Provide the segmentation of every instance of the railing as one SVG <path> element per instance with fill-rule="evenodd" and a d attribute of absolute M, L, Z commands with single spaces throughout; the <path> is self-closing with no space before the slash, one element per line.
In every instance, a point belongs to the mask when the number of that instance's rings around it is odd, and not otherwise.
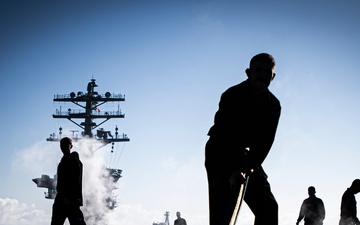
<path fill-rule="evenodd" d="M 116 135 L 113 135 L 113 137 L 107 137 L 106 139 L 102 138 L 100 138 L 94 134 L 92 132 L 93 138 L 90 138 L 97 141 L 107 140 L 111 142 L 111 140 L 117 139 L 121 139 L 125 140 L 129 139 L 127 135 L 127 134 L 124 133 Z M 52 133 L 54 134 L 50 134 L 50 137 L 46 139 L 49 141 L 59 141 L 61 138 L 66 136 L 67 135 L 63 135 Z M 84 138 L 82 134 L 78 134 L 74 135 L 75 134 L 71 135 L 72 140 L 76 142 L 77 141 L 83 138 Z M 70 134 L 69 135 L 70 137 Z"/>
<path fill-rule="evenodd" d="M 69 116 L 71 114 L 85 114 L 87 113 L 83 110 L 77 109 L 79 110 L 72 110 L 70 109 L 66 111 L 61 111 L 57 109 L 54 115 L 59 116 Z M 106 116 L 123 116 L 126 114 L 124 114 L 120 111 L 111 111 L 97 112 L 94 110 L 91 115 Z"/>
<path fill-rule="evenodd" d="M 114 94 L 114 93 L 109 96 L 111 97 L 108 97 L 104 94 L 97 94 L 91 95 L 92 97 L 107 98 L 108 98 L 125 99 L 125 95 L 119 94 Z M 54 99 L 69 99 L 71 98 L 70 94 L 56 94 L 55 96 L 54 94 Z M 88 96 L 87 93 L 80 93 L 82 94 L 75 95 L 75 97 L 74 98 L 86 96 Z"/>

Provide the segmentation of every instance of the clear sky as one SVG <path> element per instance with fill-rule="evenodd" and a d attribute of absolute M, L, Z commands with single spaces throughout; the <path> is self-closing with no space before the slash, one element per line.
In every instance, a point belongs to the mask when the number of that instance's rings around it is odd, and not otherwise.
<path fill-rule="evenodd" d="M 44 189 L 37 188 L 31 180 L 44 174 L 54 175 L 61 155 L 57 143 L 45 142 L 47 137 L 61 126 L 66 131 L 79 129 L 67 120 L 53 119 L 51 115 L 62 105 L 52 101 L 54 95 L 86 90 L 87 83 L 95 77 L 99 93 L 111 92 L 125 94 L 127 100 L 119 105 L 126 119 L 111 120 L 102 126 L 111 131 L 116 125 L 131 138 L 129 143 L 116 145 L 114 154 L 110 154 L 110 145 L 103 149 L 110 165 L 123 170 L 123 178 L 119 180 L 118 205 L 108 224 L 148 225 L 163 220 L 165 211 L 169 211 L 171 224 L 178 210 L 190 225 L 208 224 L 207 180 L 204 165 L 204 146 L 207 140 L 207 132 L 212 124 L 221 93 L 229 87 L 246 79 L 244 71 L 253 55 L 262 52 L 271 53 L 277 61 L 276 78 L 269 88 L 281 101 L 282 113 L 274 145 L 264 164 L 274 194 L 279 204 L 279 225 L 294 225 L 302 202 L 307 196 L 307 187 L 316 186 L 317 194 L 325 203 L 326 214 L 325 225 L 338 225 L 341 195 L 355 178 L 360 178 L 360 119 L 360 66 L 360 2 L 356 0 L 252 1 L 231 0 L 219 1 L 206 0 L 96 1 L 58 1 L 0 0 L 0 52 L 1 128 L 0 175 L 1 179 L 0 198 L 0 225 L 49 224 L 52 202 L 44 198 Z M 253 216 L 246 206 L 242 209 L 239 222 L 245 225 L 253 224 Z"/>

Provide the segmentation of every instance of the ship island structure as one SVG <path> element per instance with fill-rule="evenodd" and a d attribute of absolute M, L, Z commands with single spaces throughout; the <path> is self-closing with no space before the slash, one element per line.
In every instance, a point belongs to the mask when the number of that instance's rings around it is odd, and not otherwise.
<path fill-rule="evenodd" d="M 100 110 L 100 106 L 110 102 L 121 102 L 125 101 L 125 95 L 119 94 L 111 94 L 109 91 L 104 94 L 100 94 L 94 90 L 97 86 L 95 79 L 91 79 L 87 86 L 87 92 L 71 92 L 70 94 L 54 95 L 53 101 L 56 102 L 68 103 L 76 105 L 79 109 L 75 110 L 69 108 L 64 111 L 61 108 L 56 110 L 52 117 L 58 119 L 67 119 L 73 123 L 81 129 L 80 135 L 75 135 L 75 130 L 72 131 L 72 140 L 76 142 L 84 138 L 87 138 L 95 140 L 103 145 L 101 147 L 111 144 L 111 154 L 114 150 L 114 144 L 117 142 L 129 142 L 130 140 L 125 133 L 120 134 L 117 125 L 115 128 L 115 134 L 101 128 L 99 127 L 109 120 L 115 118 L 125 118 L 125 114 L 122 113 L 119 106 L 117 110 L 111 111 L 104 111 Z M 47 199 L 54 199 L 56 196 L 56 173 L 52 179 L 49 175 L 43 175 L 39 178 L 31 179 L 39 188 L 46 188 L 45 197 Z M 122 169 L 106 167 L 108 178 L 113 180 L 112 182 L 117 183 L 122 174 Z M 116 197 L 110 193 L 116 188 L 110 189 L 106 199 L 104 199 L 109 209 L 114 209 L 117 204 Z M 58 134 L 52 133 L 46 140 L 50 142 L 59 142 L 62 137 L 62 129 L 60 126 Z M 103 120 L 97 124 L 97 120 Z"/>

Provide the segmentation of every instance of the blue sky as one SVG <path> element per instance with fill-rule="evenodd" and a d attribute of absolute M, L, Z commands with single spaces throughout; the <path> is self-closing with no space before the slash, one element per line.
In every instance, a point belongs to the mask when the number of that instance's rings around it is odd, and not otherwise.
<path fill-rule="evenodd" d="M 114 213 L 112 222 L 143 225 L 162 220 L 164 211 L 170 211 L 170 221 L 175 220 L 175 211 L 180 211 L 189 224 L 207 224 L 207 182 L 204 166 L 204 148 L 221 93 L 246 78 L 244 72 L 251 57 L 259 52 L 270 52 L 277 60 L 276 77 L 270 88 L 282 103 L 282 113 L 275 142 L 264 166 L 280 207 L 280 225 L 295 224 L 302 200 L 307 197 L 307 186 L 316 186 L 318 196 L 324 200 L 327 215 L 324 223 L 331 225 L 338 224 L 341 195 L 354 179 L 359 177 L 360 92 L 360 70 L 358 61 L 360 57 L 360 4 L 357 0 L 341 1 L 235 1 L 188 0 L 184 1 L 8 1 L 0 0 L 0 71 L 2 96 L 1 129 L 0 174 L 2 180 L 0 200 L 7 208 L 7 218 L 0 214 L 0 224 L 48 224 L 52 202 L 43 198 L 43 189 L 38 188 L 30 180 L 43 174 L 54 175 L 60 155 L 57 144 L 44 141 L 50 134 L 57 131 L 60 126 L 66 130 L 79 129 L 68 121 L 57 120 L 50 117 L 61 104 L 51 102 L 54 95 L 86 90 L 87 83 L 95 77 L 99 93 L 111 92 L 125 94 L 127 100 L 119 105 L 127 118 L 106 122 L 103 127 L 112 131 L 116 125 L 131 138 L 131 142 L 114 147 L 118 151 L 122 151 L 121 158 L 111 161 L 123 170 L 118 192 L 119 206 Z M 252 224 L 252 215 L 244 206 L 240 220 L 243 224 Z M 103 150 L 109 153 L 109 146 Z"/>

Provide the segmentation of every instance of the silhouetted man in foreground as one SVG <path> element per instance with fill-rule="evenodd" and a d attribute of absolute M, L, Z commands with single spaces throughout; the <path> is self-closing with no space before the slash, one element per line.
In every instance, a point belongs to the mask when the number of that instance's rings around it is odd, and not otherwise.
<path fill-rule="evenodd" d="M 338 223 L 341 225 L 359 225 L 360 223 L 358 218 L 357 217 L 357 204 L 356 200 L 355 195 L 356 194 L 360 192 L 360 179 L 355 179 L 352 183 L 352 184 L 344 193 L 342 197 L 341 206 L 340 222 Z"/>
<path fill-rule="evenodd" d="M 181 213 L 180 212 L 176 212 L 177 219 L 174 221 L 174 225 L 187 225 L 186 220 L 183 218 L 181 218 Z"/>
<path fill-rule="evenodd" d="M 54 202 L 52 214 L 51 225 L 63 225 L 67 217 L 71 225 L 86 225 L 84 221 L 83 213 L 80 209 L 83 203 L 82 192 L 82 164 L 79 158 L 79 154 L 75 152 L 70 153 L 72 146 L 72 140 L 66 137 L 61 139 L 60 144 L 61 151 L 63 152 L 63 156 L 58 166 L 57 173 L 57 195 Z"/>
<path fill-rule="evenodd" d="M 210 137 L 206 145 L 205 154 L 205 163 L 208 179 L 210 225 L 228 225 L 230 221 L 237 199 L 239 187 L 239 178 L 241 172 L 248 173 L 254 171 L 251 175 L 248 184 L 244 200 L 255 215 L 255 225 L 278 225 L 278 205 L 271 191 L 267 176 L 261 165 L 265 159 L 269 152 L 274 140 L 280 115 L 281 108 L 279 100 L 268 90 L 268 87 L 275 76 L 275 61 L 273 57 L 266 53 L 262 53 L 255 56 L 251 59 L 249 68 L 245 71 L 248 79 L 239 84 L 231 87 L 222 94 L 218 110 L 215 115 L 214 124 L 210 129 L 208 133 Z"/>
<path fill-rule="evenodd" d="M 325 208 L 322 200 L 321 199 L 316 197 L 315 194 L 316 192 L 314 186 L 309 186 L 308 191 L 309 197 L 303 201 L 300 211 L 299 216 L 297 220 L 296 225 L 298 225 L 303 218 L 304 218 L 305 225 L 322 225 L 325 217 Z"/>

